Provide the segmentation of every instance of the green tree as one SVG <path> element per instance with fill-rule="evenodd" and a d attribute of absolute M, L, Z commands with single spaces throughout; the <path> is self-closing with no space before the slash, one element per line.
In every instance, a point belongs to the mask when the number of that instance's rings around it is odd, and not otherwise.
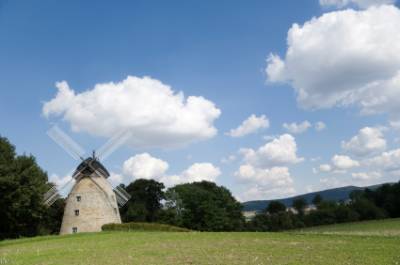
<path fill-rule="evenodd" d="M 301 198 L 297 198 L 293 200 L 292 206 L 298 213 L 298 214 L 302 215 L 304 214 L 304 210 L 307 205 L 307 203 L 303 197 L 299 197 Z"/>
<path fill-rule="evenodd" d="M 316 206 L 318 206 L 323 200 L 322 196 L 318 193 L 318 194 L 315 195 L 312 201 L 312 203 Z"/>
<path fill-rule="evenodd" d="M 229 190 L 212 182 L 204 181 L 178 185 L 172 188 L 167 191 L 167 200 L 166 205 L 167 209 L 172 209 L 176 215 L 175 219 L 178 224 L 190 229 L 202 231 L 238 231 L 242 229 L 244 222 L 244 218 L 241 212 L 242 206 L 232 195 Z"/>
<path fill-rule="evenodd" d="M 121 210 L 121 214 L 123 221 L 127 222 L 134 221 L 139 221 L 154 222 L 158 221 L 159 215 L 162 208 L 161 202 L 165 197 L 163 190 L 165 185 L 154 180 L 142 179 L 137 179 L 125 188 L 127 192 L 131 195 L 131 199 L 127 203 Z"/>
<path fill-rule="evenodd" d="M 286 210 L 286 206 L 282 203 L 279 201 L 271 201 L 268 205 L 266 209 L 266 212 L 270 214 L 275 214 L 281 212 L 285 212 Z"/>
<path fill-rule="evenodd" d="M 0 137 L 0 231 L 0 238 L 10 238 L 22 236 L 34 236 L 45 230 L 42 226 L 46 224 L 45 219 L 49 219 L 53 215 L 49 215 L 49 209 L 42 204 L 43 193 L 48 190 L 47 175 L 37 164 L 34 157 L 25 155 L 17 156 L 15 152 L 15 148 L 6 138 Z"/>

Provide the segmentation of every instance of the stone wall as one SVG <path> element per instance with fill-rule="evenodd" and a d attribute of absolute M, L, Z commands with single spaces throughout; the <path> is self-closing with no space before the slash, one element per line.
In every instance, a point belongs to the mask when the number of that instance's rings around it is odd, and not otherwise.
<path fill-rule="evenodd" d="M 70 234 L 74 232 L 96 232 L 101 231 L 101 225 L 109 223 L 121 223 L 121 220 L 118 207 L 114 193 L 110 184 L 104 177 L 99 177 L 94 174 L 90 177 L 83 177 L 76 182 L 67 198 L 60 234 Z M 73 231 L 75 227 L 77 231 Z M 76 212 L 78 209 L 79 213 Z"/>

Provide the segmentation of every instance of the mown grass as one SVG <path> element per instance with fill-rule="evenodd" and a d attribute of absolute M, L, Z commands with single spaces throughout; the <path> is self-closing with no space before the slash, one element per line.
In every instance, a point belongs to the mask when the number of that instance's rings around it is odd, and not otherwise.
<path fill-rule="evenodd" d="M 114 231 L 98 233 L 63 236 L 38 237 L 30 239 L 0 241 L 0 264 L 39 264 L 43 265 L 62 264 L 147 264 L 272 264 L 276 265 L 285 264 L 305 264 L 309 265 L 318 264 L 324 265 L 349 264 L 383 265 L 388 264 L 400 264 L 400 236 L 360 235 L 354 236 L 348 235 L 312 233 L 308 234 L 302 233 L 223 233 L 189 232 L 185 233 L 177 232 L 125 232 Z M 375 231 L 387 226 L 377 222 Z M 360 225 L 365 228 L 365 222 Z M 398 226 L 391 223 L 391 227 Z"/>

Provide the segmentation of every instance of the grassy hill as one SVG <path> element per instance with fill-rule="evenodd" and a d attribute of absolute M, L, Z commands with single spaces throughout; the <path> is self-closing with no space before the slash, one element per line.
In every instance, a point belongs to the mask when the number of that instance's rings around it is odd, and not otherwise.
<path fill-rule="evenodd" d="M 0 242 L 0 264 L 107 264 L 275 264 L 305 264 L 309 265 L 318 264 L 334 265 L 339 264 L 399 264 L 400 260 L 400 219 L 389 220 L 321 227 L 301 231 L 281 233 L 212 233 L 190 232 L 108 232 L 62 236 L 39 237 L 28 239 L 11 240 Z M 369 231 L 369 234 L 349 235 L 351 231 Z M 381 231 L 386 231 L 391 228 L 392 233 L 381 235 Z"/>
<path fill-rule="evenodd" d="M 362 190 L 366 188 L 374 189 L 382 185 L 372 185 L 374 186 L 364 187 L 348 186 L 344 187 L 329 189 L 321 191 L 309 193 L 292 197 L 280 199 L 277 199 L 288 207 L 292 206 L 293 200 L 300 197 L 304 198 L 308 204 L 312 204 L 312 199 L 319 193 L 325 200 L 338 201 L 343 201 L 349 199 L 350 192 L 357 190 Z M 242 203 L 243 207 L 243 211 L 261 211 L 266 208 L 271 200 L 256 200 L 252 201 L 249 201 Z"/>

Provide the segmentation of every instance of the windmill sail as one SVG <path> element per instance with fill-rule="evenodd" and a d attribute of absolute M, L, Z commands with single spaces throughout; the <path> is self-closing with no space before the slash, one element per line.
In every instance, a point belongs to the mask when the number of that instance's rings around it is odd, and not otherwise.
<path fill-rule="evenodd" d="M 116 196 L 117 202 L 119 206 L 119 207 L 123 207 L 131 197 L 129 193 L 124 189 L 120 186 L 116 186 L 113 190 Z"/>
<path fill-rule="evenodd" d="M 51 206 L 59 197 L 60 199 L 60 194 L 59 194 L 56 186 L 54 185 L 45 193 L 43 199 L 43 203 L 47 206 Z"/>

